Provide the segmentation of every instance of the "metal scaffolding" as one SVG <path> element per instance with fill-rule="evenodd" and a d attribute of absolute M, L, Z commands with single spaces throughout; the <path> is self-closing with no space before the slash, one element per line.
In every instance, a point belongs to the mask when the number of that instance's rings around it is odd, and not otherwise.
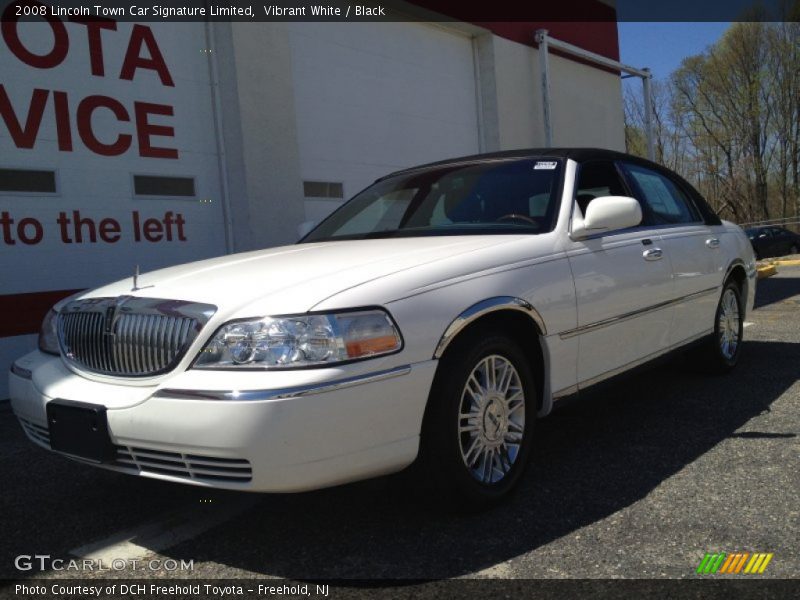
<path fill-rule="evenodd" d="M 566 54 L 577 57 L 585 61 L 642 78 L 645 113 L 644 117 L 648 159 L 655 160 L 655 146 L 653 130 L 653 112 L 651 88 L 652 75 L 649 68 L 636 68 L 622 63 L 563 41 L 550 37 L 547 29 L 540 29 L 535 32 L 535 40 L 538 44 L 541 81 L 545 143 L 547 147 L 553 147 L 553 130 L 551 118 L 549 52 L 551 48 Z"/>

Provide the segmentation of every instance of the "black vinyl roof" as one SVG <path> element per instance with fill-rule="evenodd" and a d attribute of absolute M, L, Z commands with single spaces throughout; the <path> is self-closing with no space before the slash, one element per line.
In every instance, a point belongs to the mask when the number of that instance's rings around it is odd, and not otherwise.
<path fill-rule="evenodd" d="M 571 159 L 579 163 L 591 160 L 622 160 L 663 172 L 680 181 L 683 187 L 692 197 L 705 222 L 710 225 L 717 225 L 721 224 L 719 217 L 708 204 L 701 194 L 688 182 L 678 174 L 663 166 L 641 157 L 608 149 L 580 147 L 570 148 L 540 148 L 513 150 L 464 156 L 430 163 L 394 172 L 376 180 L 378 181 L 397 175 L 439 167 L 462 164 L 473 164 L 487 161 L 507 159 L 544 158 L 552 158 Z"/>
<path fill-rule="evenodd" d="M 537 148 L 503 151 L 457 157 L 416 166 L 397 171 L 380 178 L 379 180 L 399 174 L 443 166 L 454 165 L 464 163 L 476 163 L 485 160 L 489 161 L 501 159 L 526 158 L 565 158 L 581 162 L 594 159 L 617 160 L 625 160 L 638 163 L 660 169 L 664 167 L 646 159 L 626 153 L 600 148 L 576 147 L 572 148 Z"/>

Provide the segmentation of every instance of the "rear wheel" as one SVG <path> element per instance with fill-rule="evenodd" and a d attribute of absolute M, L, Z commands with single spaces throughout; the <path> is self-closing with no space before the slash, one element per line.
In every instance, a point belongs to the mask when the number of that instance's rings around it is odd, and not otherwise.
<path fill-rule="evenodd" d="M 529 460 L 533 427 L 537 404 L 533 374 L 523 351 L 513 338 L 485 330 L 477 330 L 454 343 L 442 359 L 431 393 L 422 432 L 421 462 L 428 485 L 453 508 L 469 510 L 484 507 L 503 498 L 517 485 Z"/>
<path fill-rule="evenodd" d="M 707 370 L 717 373 L 723 373 L 731 370 L 737 363 L 741 352 L 743 333 L 743 304 L 739 287 L 734 281 L 728 281 L 724 287 L 717 306 L 714 325 L 714 333 L 712 337 L 701 349 L 701 358 Z"/>
<path fill-rule="evenodd" d="M 798 254 L 798 246 L 793 244 L 790 248 L 789 250 L 789 254 L 791 255 L 795 255 Z"/>

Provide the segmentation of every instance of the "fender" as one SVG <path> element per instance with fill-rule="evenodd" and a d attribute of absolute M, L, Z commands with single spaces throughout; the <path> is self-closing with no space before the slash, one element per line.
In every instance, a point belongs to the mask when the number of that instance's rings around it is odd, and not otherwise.
<path fill-rule="evenodd" d="M 738 257 L 730 262 L 727 268 L 724 276 L 720 284 L 721 287 L 732 274 L 733 270 L 739 267 L 743 268 L 745 272 L 745 277 L 743 281 L 742 299 L 744 303 L 744 312 L 743 317 L 744 319 L 752 308 L 752 302 L 754 298 L 757 279 L 756 278 L 757 272 L 754 261 L 748 264 Z"/>
<path fill-rule="evenodd" d="M 533 321 L 539 333 L 539 341 L 543 362 L 543 375 L 541 404 L 538 416 L 544 416 L 552 410 L 552 396 L 550 386 L 550 357 L 545 338 L 547 331 L 545 323 L 538 311 L 528 302 L 518 297 L 506 296 L 500 296 L 485 299 L 471 306 L 463 311 L 450 323 L 441 337 L 436 347 L 433 358 L 438 360 L 452 341 L 465 327 L 480 318 L 493 312 L 511 310 L 524 313 Z"/>

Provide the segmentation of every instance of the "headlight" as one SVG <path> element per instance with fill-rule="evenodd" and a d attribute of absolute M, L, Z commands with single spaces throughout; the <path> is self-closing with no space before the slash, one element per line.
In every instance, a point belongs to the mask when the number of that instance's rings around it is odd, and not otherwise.
<path fill-rule="evenodd" d="M 57 328 L 57 320 L 58 314 L 52 309 L 50 309 L 44 319 L 40 331 L 38 341 L 38 346 L 41 352 L 58 355 L 60 353 L 59 346 Z"/>
<path fill-rule="evenodd" d="M 194 368 L 227 369 L 277 369 L 299 367 L 321 366 L 390 354 L 399 350 L 403 344 L 400 335 L 389 315 L 380 309 L 351 312 L 280 317 L 266 317 L 259 319 L 231 322 L 221 327 L 209 342 L 194 363 Z"/>

